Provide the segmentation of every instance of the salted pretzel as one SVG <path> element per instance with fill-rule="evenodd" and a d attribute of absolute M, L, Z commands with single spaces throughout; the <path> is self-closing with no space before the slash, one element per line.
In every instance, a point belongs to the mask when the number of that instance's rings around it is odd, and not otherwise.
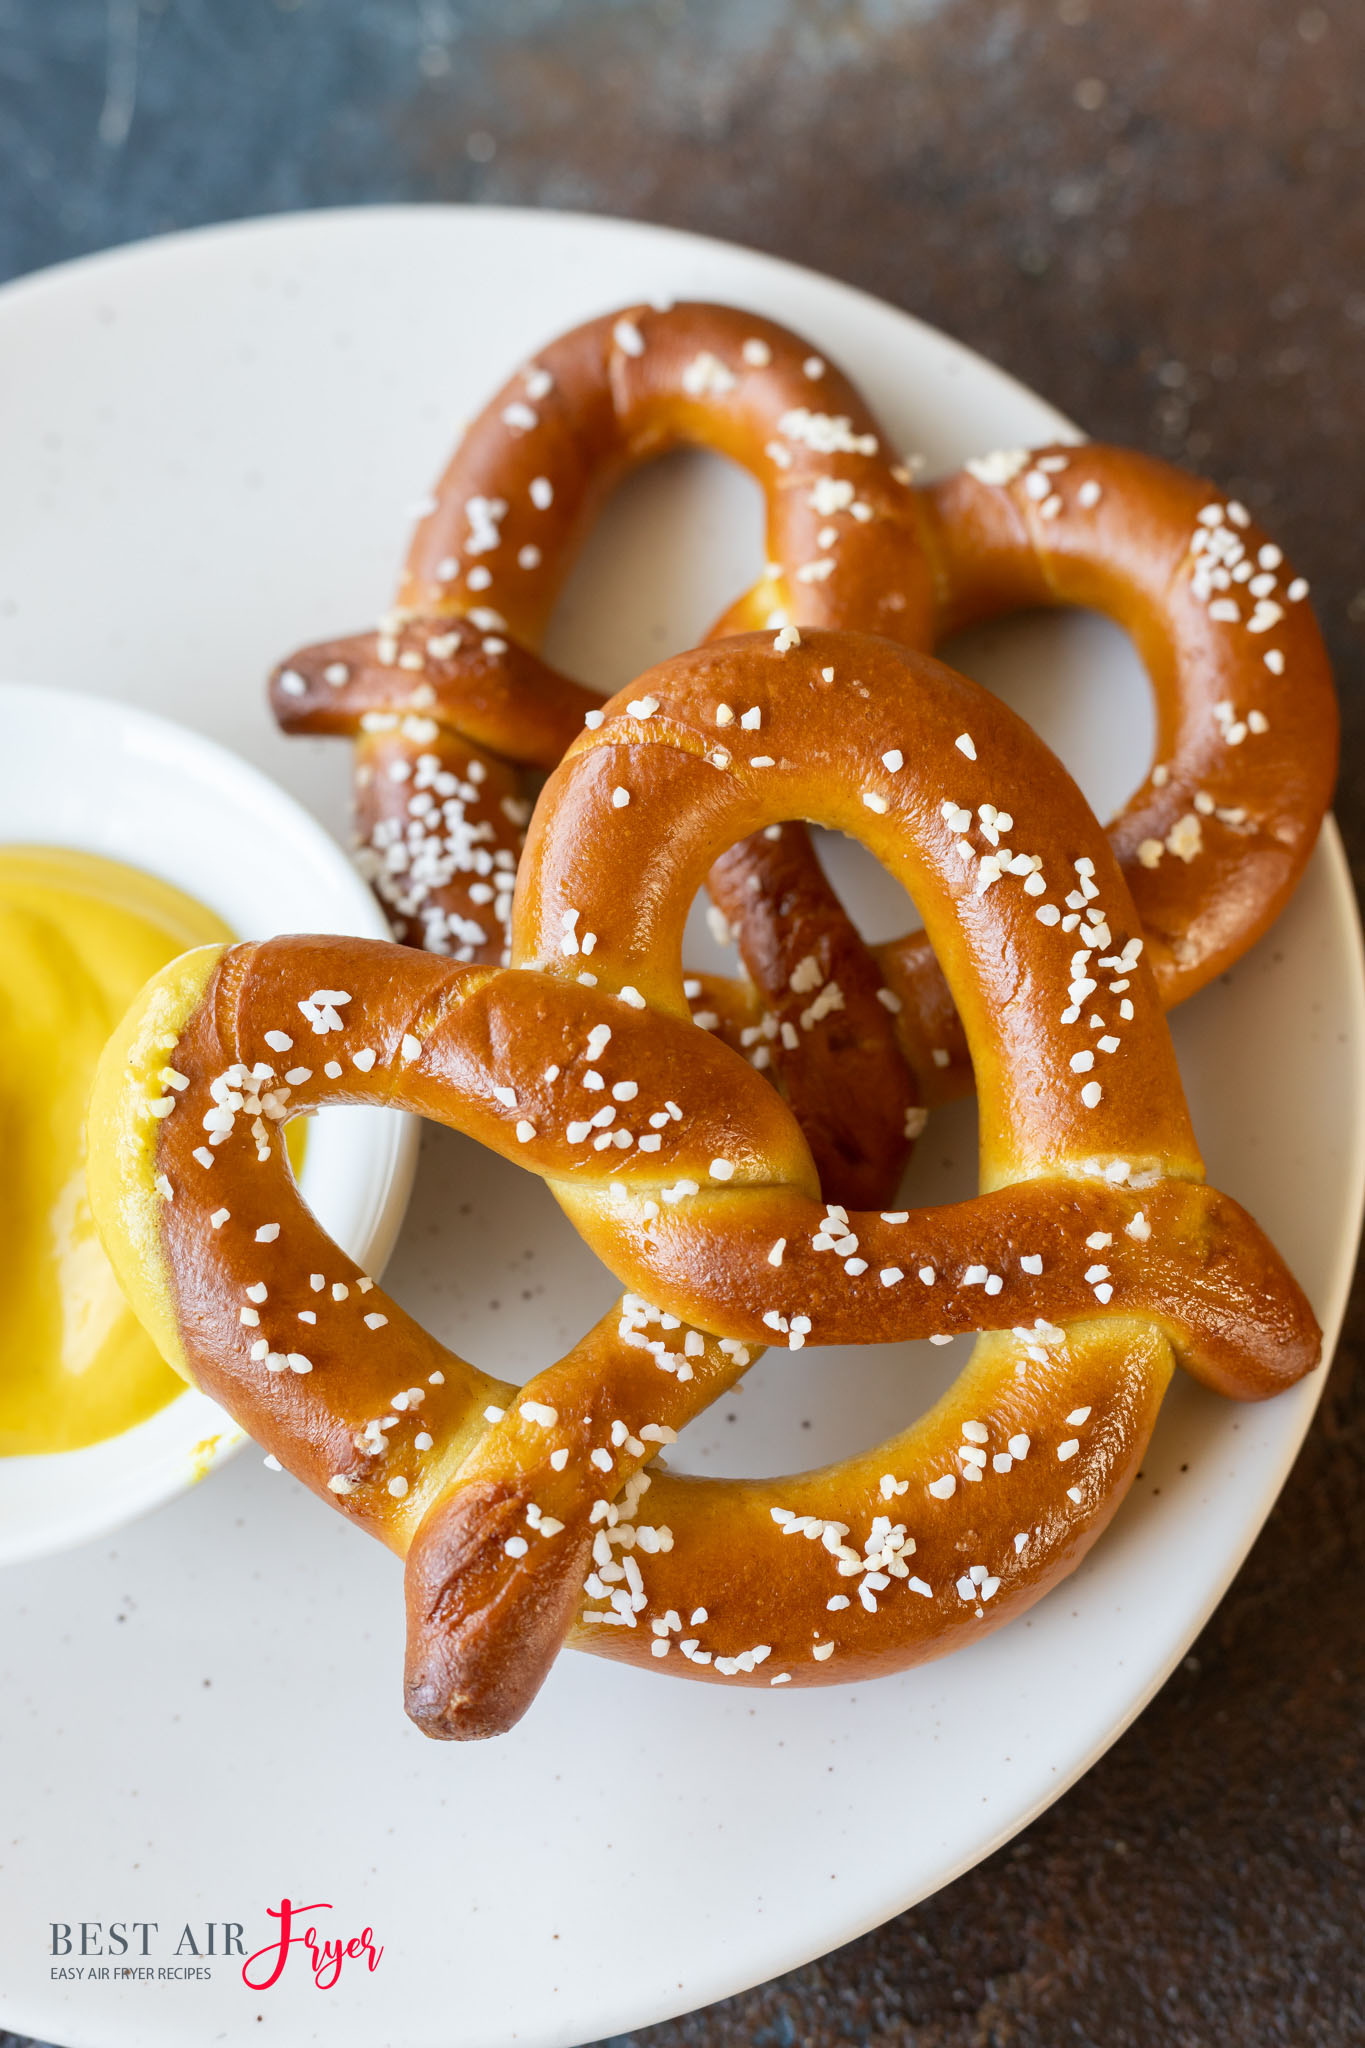
<path fill-rule="evenodd" d="M 768 569 L 720 620 L 711 637 L 761 625 L 860 628 L 927 650 L 972 621 L 1027 607 L 1079 604 L 1106 612 L 1130 632 L 1151 676 L 1158 716 L 1156 760 L 1110 829 L 1149 941 L 1149 960 L 1168 1008 L 1229 967 L 1280 912 L 1310 853 L 1336 776 L 1337 714 L 1325 652 L 1300 579 L 1242 505 L 1185 472 L 1123 449 L 1088 444 L 993 453 L 942 481 L 918 489 L 854 386 L 791 331 L 731 307 L 688 303 L 612 313 L 554 340 L 504 387 L 466 432 L 413 539 L 396 609 L 378 633 L 304 649 L 273 677 L 274 708 L 287 729 L 354 736 L 363 859 L 402 937 L 466 959 L 502 959 L 525 802 L 516 767 L 549 768 L 601 701 L 537 657 L 549 616 L 585 533 L 622 472 L 682 442 L 716 449 L 749 469 L 765 491 Z M 841 908 L 802 829 L 778 822 L 719 864 L 710 886 L 737 939 L 749 981 L 697 976 L 689 984 L 693 1013 L 773 1075 L 807 1130 L 826 1191 L 848 1203 L 891 1193 L 924 1109 L 971 1086 L 964 1034 L 923 933 L 868 950 Z M 752 708 L 737 702 L 724 708 L 738 745 Z"/>
<path fill-rule="evenodd" d="M 1309 1306 L 1269 1242 L 1236 1203 L 1205 1184 L 1144 939 L 1111 846 L 1063 769 L 1026 725 L 980 688 L 887 639 L 786 630 L 719 642 L 649 672 L 573 744 L 538 805 L 523 865 L 510 968 L 458 964 L 373 941 L 302 937 L 187 954 L 150 985 L 104 1056 L 92 1106 L 90 1184 L 101 1231 L 128 1294 L 167 1355 L 329 1504 L 407 1556 L 407 1711 L 436 1737 L 492 1734 L 523 1712 L 562 1642 L 694 1678 L 768 1686 L 843 1681 L 939 1655 L 1019 1613 L 1073 1567 L 1114 1513 L 1135 1472 L 1175 1360 L 1225 1395 L 1260 1399 L 1312 1369 L 1319 1338 Z M 855 1213 L 822 1198 L 810 1151 L 785 1102 L 731 1048 L 690 1021 L 679 952 L 688 904 L 723 849 L 793 814 L 860 838 L 915 895 L 966 1030 L 981 1097 L 981 1194 L 947 1208 Z M 424 1331 L 327 1240 L 295 1191 L 280 1133 L 287 1118 L 338 1102 L 395 1103 L 456 1127 L 543 1177 L 585 1238 L 631 1291 L 570 1353 L 519 1389 L 487 1377 Z M 876 1342 L 983 1332 L 958 1382 L 927 1414 L 879 1448 L 811 1473 L 760 1481 L 698 1481 L 650 1462 L 768 1344 Z M 762 718 L 743 750 L 716 732 L 718 703 L 756 705 Z M 1009 845 L 982 822 L 1013 814 Z"/>
<path fill-rule="evenodd" d="M 603 698 L 550 668 L 537 651 L 577 551 L 613 487 L 628 470 L 681 444 L 711 449 L 745 466 L 764 490 L 770 575 L 803 594 L 792 615 L 811 625 L 861 627 L 902 637 L 907 586 L 924 624 L 931 614 L 927 570 L 914 548 L 909 475 L 879 458 L 876 426 L 853 385 L 786 328 L 732 308 L 687 304 L 612 313 L 557 339 L 512 379 L 466 431 L 412 540 L 395 608 L 376 631 L 298 651 L 272 675 L 272 705 L 285 730 L 353 737 L 359 855 L 399 938 L 468 962 L 505 959 L 517 859 L 529 810 L 522 771 L 552 768 L 575 735 L 600 717 Z M 721 1026 L 783 1087 L 807 1133 L 826 1187 L 846 1201 L 874 1200 L 896 1184 L 920 1117 L 877 965 L 823 879 L 799 898 L 781 890 L 760 910 L 747 887 L 748 866 L 726 894 L 738 930 L 754 929 L 746 954 L 756 989 L 695 978 L 694 1011 Z M 859 481 L 838 555 L 821 548 L 830 513 L 823 487 L 836 449 Z M 787 622 L 775 582 L 740 601 L 747 623 Z M 872 1122 L 852 1108 L 863 1100 L 883 1105 Z M 746 706 L 733 714 L 742 740 Z"/>

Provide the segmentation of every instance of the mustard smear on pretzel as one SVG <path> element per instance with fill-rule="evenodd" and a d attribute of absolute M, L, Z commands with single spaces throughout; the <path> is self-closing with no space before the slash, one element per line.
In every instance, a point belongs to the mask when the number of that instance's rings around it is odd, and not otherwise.
<path fill-rule="evenodd" d="M 0 1329 L 0 1456 L 70 1450 L 108 1438 L 164 1407 L 181 1386 L 129 1307 L 96 1232 L 86 1175 L 85 1112 L 92 1074 L 109 1033 L 144 980 L 189 944 L 229 935 L 214 914 L 159 879 L 98 857 L 58 847 L 0 848 L 0 1146 L 6 1166 L 0 1181 L 0 1214 L 9 1251 L 6 1314 Z"/>

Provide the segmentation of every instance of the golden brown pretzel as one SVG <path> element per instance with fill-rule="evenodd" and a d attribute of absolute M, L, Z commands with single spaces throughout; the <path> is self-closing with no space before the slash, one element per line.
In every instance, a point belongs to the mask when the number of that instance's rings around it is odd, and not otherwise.
<path fill-rule="evenodd" d="M 356 805 L 362 863 L 401 938 L 466 961 L 505 959 L 516 860 L 528 811 L 520 770 L 550 768 L 604 700 L 543 664 L 537 650 L 566 575 L 603 502 L 626 471 L 680 444 L 711 448 L 748 468 L 765 492 L 769 578 L 741 602 L 751 621 L 858 627 L 916 641 L 928 631 L 933 595 L 917 545 L 909 476 L 882 456 L 875 423 L 854 387 L 786 328 L 732 308 L 690 303 L 662 310 L 637 305 L 557 338 L 507 384 L 466 432 L 413 539 L 394 611 L 377 632 L 305 648 L 273 674 L 272 704 L 287 731 L 347 733 L 356 740 Z M 754 918 L 749 967 L 759 988 L 716 992 L 734 1037 L 749 1032 L 748 1054 L 783 1086 L 813 1147 L 826 1189 L 845 1201 L 874 1200 L 895 1185 L 905 1160 L 916 1098 L 874 960 L 828 888 L 783 893 L 759 910 L 746 880 L 756 860 L 728 893 L 740 937 Z M 821 489 L 836 447 L 844 482 L 837 491 L 850 530 L 836 556 L 820 545 L 830 520 Z M 853 1112 L 861 1100 L 882 1105 L 872 1122 Z M 734 731 L 743 738 L 747 706 L 735 706 Z M 802 980 L 818 972 L 823 1004 Z"/>
<path fill-rule="evenodd" d="M 288 729 L 355 733 L 366 861 L 404 936 L 447 949 L 446 915 L 456 918 L 455 957 L 500 958 L 524 806 L 509 763 L 550 766 L 599 700 L 536 658 L 549 614 L 589 524 L 624 470 L 682 441 L 716 448 L 751 469 L 766 492 L 769 571 L 712 629 L 717 634 L 766 624 L 871 629 L 923 650 L 983 616 L 1040 605 L 1088 605 L 1108 613 L 1131 633 L 1152 677 L 1159 715 L 1156 760 L 1110 830 L 1150 941 L 1151 964 L 1168 1008 L 1233 963 L 1282 909 L 1310 852 L 1335 779 L 1337 719 L 1326 656 L 1300 580 L 1242 506 L 1193 476 L 1127 450 L 1091 445 L 998 453 L 918 490 L 854 387 L 791 332 L 732 308 L 634 306 L 559 337 L 499 393 L 464 436 L 412 545 L 397 610 L 382 633 L 304 650 L 274 677 L 275 709 Z M 735 932 L 752 986 L 707 976 L 695 981 L 692 1008 L 780 1082 L 807 1131 L 828 1193 L 855 1204 L 890 1194 L 921 1109 L 971 1085 L 961 1027 L 922 933 L 868 952 L 842 911 L 801 828 L 774 825 L 769 837 L 733 850 L 710 883 Z M 449 846 L 439 847 L 436 778 L 449 782 Z M 391 775 L 416 776 L 420 817 Z M 487 865 L 469 902 L 468 858 Z M 730 732 L 742 740 L 745 705 L 734 704 Z"/>
<path fill-rule="evenodd" d="M 1206 1186 L 1136 914 L 1107 840 L 1054 756 L 999 702 L 930 659 L 865 636 L 784 633 L 725 641 L 651 671 L 571 748 L 536 810 L 518 901 L 513 969 L 457 965 L 370 941 L 302 938 L 190 954 L 151 984 L 104 1058 L 91 1113 L 91 1197 L 119 1277 L 165 1351 L 317 1493 L 407 1556 L 409 1712 L 436 1736 L 495 1733 L 526 1708 L 562 1640 L 697 1677 L 768 1684 L 839 1681 L 932 1657 L 1021 1611 L 1077 1563 L 1131 1482 L 1175 1357 L 1223 1393 L 1258 1399 L 1298 1379 L 1319 1355 L 1313 1314 L 1272 1247 L 1237 1204 Z M 688 1015 L 679 954 L 687 904 L 724 847 L 793 812 L 861 838 L 916 895 L 963 1018 L 981 1091 L 981 1195 L 922 1212 L 849 1213 L 822 1200 L 806 1143 L 779 1095 Z M 326 1240 L 294 1191 L 279 1131 L 287 1116 L 338 1101 L 396 1102 L 461 1128 L 540 1175 L 631 1294 L 568 1356 L 517 1391 L 485 1378 L 417 1327 Z M 986 1331 L 950 1394 L 889 1444 L 819 1472 L 768 1481 L 701 1481 L 645 1469 L 656 1452 L 769 1342 L 881 1341 Z M 762 755 L 718 747 L 714 705 L 735 691 L 762 709 Z M 1016 816 L 1009 849 L 948 814 L 989 804 Z M 1075 892 L 1086 907 L 1074 936 L 1046 913 Z"/>
<path fill-rule="evenodd" d="M 1072 605 L 1103 611 L 1130 632 L 1151 679 L 1157 716 L 1156 754 L 1144 780 L 1110 823 L 1109 833 L 1139 913 L 1159 994 L 1170 1009 L 1230 967 L 1274 921 L 1300 878 L 1331 797 L 1338 756 L 1338 713 L 1327 654 L 1306 597 L 1308 586 L 1245 508 L 1205 481 L 1131 450 L 1087 444 L 991 455 L 918 494 L 938 593 L 934 642 L 975 621 L 1025 607 Z M 888 983 L 902 998 L 902 1041 L 928 1102 L 964 1091 L 971 1077 L 929 945 L 919 933 L 875 950 Z M 936 1041 L 922 1027 L 946 1025 Z"/>

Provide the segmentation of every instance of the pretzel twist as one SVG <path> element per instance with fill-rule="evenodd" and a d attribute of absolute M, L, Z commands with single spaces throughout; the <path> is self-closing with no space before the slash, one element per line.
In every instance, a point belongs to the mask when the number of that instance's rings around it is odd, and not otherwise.
<path fill-rule="evenodd" d="M 1107 613 L 1131 633 L 1150 673 L 1159 717 L 1155 762 L 1110 829 L 1141 918 L 1161 998 L 1169 1008 L 1232 964 L 1278 915 L 1308 858 L 1335 779 L 1337 718 L 1326 655 L 1299 578 L 1241 505 L 1170 466 L 1121 449 L 1090 445 L 998 453 L 919 490 L 852 384 L 792 332 L 731 307 L 687 304 L 609 314 L 555 340 L 503 388 L 465 434 L 413 539 L 395 613 L 378 634 L 303 650 L 273 678 L 275 710 L 288 730 L 350 732 L 357 740 L 358 819 L 365 863 L 402 937 L 464 959 L 502 959 L 524 809 L 513 766 L 550 767 L 601 701 L 538 659 L 541 636 L 582 539 L 624 471 L 682 442 L 723 452 L 751 471 L 765 491 L 768 570 L 714 627 L 712 636 L 765 625 L 861 628 L 927 651 L 969 622 L 1031 606 L 1084 605 Z M 826 1191 L 853 1205 L 891 1194 L 924 1108 L 971 1087 L 964 1033 L 923 933 L 868 950 L 843 911 L 802 828 L 775 821 L 767 837 L 735 848 L 710 876 L 711 889 L 737 937 L 748 980 L 695 979 L 693 1012 L 773 1076 L 807 1130 Z M 729 734 L 742 742 L 745 705 L 734 704 Z"/>
<path fill-rule="evenodd" d="M 512 880 L 527 810 L 515 770 L 550 768 L 603 700 L 542 663 L 537 649 L 566 576 L 604 501 L 625 472 L 679 444 L 710 448 L 747 467 L 765 493 L 770 578 L 743 601 L 755 625 L 778 610 L 780 584 L 803 576 L 802 622 L 900 632 L 908 582 L 922 632 L 932 609 L 926 566 L 905 574 L 917 558 L 908 471 L 895 476 L 879 456 L 875 423 L 854 387 L 785 328 L 729 308 L 684 304 L 662 312 L 638 306 L 563 335 L 510 381 L 466 432 L 412 541 L 395 611 L 376 633 L 302 649 L 271 678 L 274 708 L 286 730 L 353 735 L 361 864 L 387 906 L 397 937 L 466 960 L 505 960 Z M 917 1096 L 883 1000 L 878 967 L 827 887 L 755 915 L 745 871 L 732 912 L 740 932 L 755 922 L 749 965 L 756 987 L 717 987 L 718 1018 L 782 1087 L 811 1138 L 825 1186 L 848 1201 L 873 1200 L 896 1183 L 906 1158 Z M 826 555 L 808 575 L 825 522 L 814 501 L 829 463 L 818 434 L 783 440 L 784 424 L 823 417 L 832 406 L 858 516 L 838 562 Z M 788 974 L 804 959 L 840 971 L 841 1004 L 802 1026 L 810 1001 L 794 1002 Z M 853 1140 L 846 1104 L 877 1099 L 885 1114 Z"/>
<path fill-rule="evenodd" d="M 1137 916 L 1108 841 L 1053 755 L 1000 703 L 931 659 L 866 636 L 786 633 L 729 640 L 665 664 L 612 702 L 551 778 L 529 834 L 509 969 L 452 963 L 374 942 L 300 937 L 187 955 L 150 985 L 104 1058 L 91 1114 L 91 1199 L 120 1278 L 167 1354 L 324 1499 L 407 1557 L 407 1710 L 431 1735 L 496 1733 L 525 1710 L 562 1641 L 697 1678 L 761 1684 L 839 1682 L 939 1655 L 1023 1610 L 1083 1556 L 1132 1481 L 1175 1358 L 1221 1393 L 1260 1399 L 1309 1371 L 1319 1352 L 1313 1314 L 1276 1253 L 1238 1204 L 1206 1186 Z M 853 1213 L 822 1200 L 809 1148 L 784 1102 L 734 1051 L 690 1021 L 679 954 L 687 904 L 724 848 L 793 813 L 859 837 L 915 895 L 965 1026 L 981 1096 L 981 1195 L 943 1209 Z M 538 1174 L 630 1293 L 565 1357 L 518 1390 L 486 1377 L 424 1332 L 330 1244 L 295 1192 L 280 1133 L 288 1117 L 336 1102 L 397 1103 L 459 1128 Z M 885 1341 L 983 1332 L 955 1387 L 889 1444 L 815 1472 L 762 1482 L 692 1480 L 651 1465 L 657 1451 L 771 1342 Z M 718 754 L 713 709 L 736 694 L 762 709 L 762 755 Z M 1014 813 L 1010 849 L 947 814 Z M 1046 914 L 1073 893 L 1086 907 L 1074 936 Z"/>

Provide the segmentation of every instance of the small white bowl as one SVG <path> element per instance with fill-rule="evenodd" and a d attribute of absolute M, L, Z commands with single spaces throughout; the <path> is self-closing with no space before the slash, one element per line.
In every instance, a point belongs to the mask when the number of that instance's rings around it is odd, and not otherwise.
<path fill-rule="evenodd" d="M 293 930 L 387 937 L 383 915 L 341 848 L 297 802 L 227 750 L 184 728 L 118 702 L 44 687 L 0 683 L 0 715 L 12 768 L 0 780 L 0 844 L 51 844 L 78 848 L 151 871 L 211 907 L 241 939 L 258 939 Z M 108 1531 L 187 1488 L 246 1441 L 238 1426 L 203 1394 L 188 1388 L 154 1416 L 115 1437 L 82 1450 L 0 1459 L 0 1564 L 43 1555 Z M 416 1163 L 417 1120 L 390 1110 L 345 1107 L 312 1121 L 300 1189 L 321 1223 L 351 1257 L 376 1275 L 383 1268 L 401 1225 Z"/>

